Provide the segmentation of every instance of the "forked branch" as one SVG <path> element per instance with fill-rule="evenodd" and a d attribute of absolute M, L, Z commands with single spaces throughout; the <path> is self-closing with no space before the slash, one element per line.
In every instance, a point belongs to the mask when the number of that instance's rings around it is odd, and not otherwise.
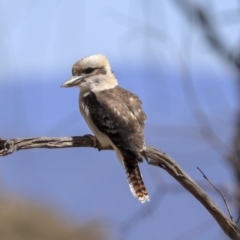
<path fill-rule="evenodd" d="M 206 193 L 204 190 L 199 187 L 199 185 L 190 178 L 173 159 L 163 152 L 147 145 L 146 154 L 149 164 L 163 168 L 165 170 L 173 177 L 203 205 L 215 219 L 226 235 L 235 240 L 240 238 L 240 230 L 235 223 L 224 214 L 210 197 Z M 81 147 L 89 147 L 98 148 L 98 150 L 111 150 L 111 148 L 102 148 L 100 144 L 94 136 L 90 135 L 84 135 L 84 136 L 52 138 L 50 137 L 30 138 L 22 139 L 19 138 L 7 140 L 0 139 L 0 156 L 5 156 L 10 154 L 15 151 L 27 149 L 38 148 L 58 148 Z"/>

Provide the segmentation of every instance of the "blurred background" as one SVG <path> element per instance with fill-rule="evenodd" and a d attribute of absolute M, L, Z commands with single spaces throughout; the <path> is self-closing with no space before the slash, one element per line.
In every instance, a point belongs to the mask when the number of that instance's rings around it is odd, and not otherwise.
<path fill-rule="evenodd" d="M 72 65 L 82 57 L 102 52 L 108 57 L 113 70 L 121 85 L 139 96 L 143 102 L 143 107 L 148 116 L 145 134 L 147 144 L 162 150 L 175 159 L 186 172 L 209 194 L 222 210 L 228 215 L 225 204 L 217 191 L 205 180 L 197 169 L 197 165 L 224 195 L 235 221 L 239 220 L 240 208 L 240 169 L 239 165 L 240 153 L 240 107 L 239 103 L 240 85 L 240 50 L 239 46 L 240 30 L 240 2 L 236 0 L 222 1 L 153 0 L 79 1 L 60 1 L 0 0 L 0 54 L 0 137 L 4 139 L 44 136 L 80 136 L 90 132 L 78 110 L 78 88 L 61 89 L 60 85 L 70 77 Z M 0 204 L 1 239 L 124 239 L 128 240 L 161 239 L 173 240 L 190 239 L 228 239 L 212 217 L 199 202 L 162 169 L 150 166 L 145 163 L 141 164 L 142 174 L 151 198 L 150 203 L 140 204 L 132 195 L 129 190 L 124 170 L 112 151 L 99 151 L 89 148 L 72 148 L 53 150 L 38 149 L 21 151 L 0 159 L 0 181 L 1 185 Z"/>

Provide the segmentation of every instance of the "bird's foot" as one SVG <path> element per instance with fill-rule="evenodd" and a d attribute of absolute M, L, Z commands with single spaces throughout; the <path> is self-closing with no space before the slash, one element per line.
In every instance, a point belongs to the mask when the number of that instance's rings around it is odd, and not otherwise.
<path fill-rule="evenodd" d="M 96 137 L 97 136 L 94 136 L 90 134 L 86 134 L 85 136 L 89 137 L 93 142 L 93 147 L 98 149 L 98 151 L 102 151 L 100 150 L 102 149 L 100 144 Z"/>

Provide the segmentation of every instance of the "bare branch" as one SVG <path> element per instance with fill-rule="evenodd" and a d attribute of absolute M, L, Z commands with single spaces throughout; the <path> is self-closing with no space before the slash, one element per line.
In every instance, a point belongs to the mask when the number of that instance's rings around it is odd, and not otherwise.
<path fill-rule="evenodd" d="M 165 170 L 173 177 L 187 190 L 198 200 L 202 203 L 202 204 L 209 212 L 215 219 L 226 235 L 233 239 L 240 239 L 240 230 L 235 223 L 224 214 L 210 197 L 200 188 L 198 184 L 193 181 L 181 168 L 174 160 L 163 152 L 147 145 L 146 154 L 149 164 L 163 168 Z M 28 138 L 25 139 L 21 138 L 6 140 L 0 139 L 0 156 L 5 156 L 10 154 L 16 151 L 25 149 L 42 148 L 57 148 L 80 147 L 91 147 L 98 148 L 98 150 L 111 150 L 111 148 L 102 148 L 100 144 L 94 136 L 90 135 L 83 135 L 85 136 L 65 137 L 58 138 L 52 137 Z"/>
<path fill-rule="evenodd" d="M 221 196 L 223 200 L 228 211 L 229 215 L 232 221 L 233 219 L 230 209 L 224 196 L 222 192 L 211 182 L 199 167 L 196 168 L 201 172 L 203 176 L 210 184 Z"/>
<path fill-rule="evenodd" d="M 49 137 L 29 138 L 17 138 L 8 140 L 4 140 L 0 138 L 0 157 L 5 156 L 11 154 L 15 151 L 24 150 L 24 149 L 41 148 L 59 148 L 80 147 L 92 147 L 100 149 L 98 150 L 103 150 L 101 146 L 95 137 L 89 134 L 89 135 L 80 136 L 66 137 L 57 138 L 53 137 Z M 105 150 L 109 149 L 110 151 L 111 147 L 104 149 Z"/>
<path fill-rule="evenodd" d="M 205 40 L 208 45 L 218 57 L 230 66 L 231 68 L 236 70 L 238 83 L 238 90 L 240 90 L 240 54 L 238 50 L 238 44 L 230 49 L 222 39 L 223 39 L 221 32 L 216 27 L 217 20 L 214 16 L 214 11 L 210 8 L 205 7 L 201 4 L 197 4 L 190 1 L 184 0 L 172 0 L 172 1 L 189 21 L 191 23 L 198 27 L 202 32 Z M 239 192 L 240 180 L 240 166 L 239 162 L 240 156 L 240 150 L 239 146 L 240 138 L 240 114 L 238 117 L 238 121 L 236 125 L 236 133 L 234 138 L 233 147 L 233 151 L 230 152 L 228 159 L 233 168 L 238 185 L 238 189 L 236 195 L 238 212 L 240 212 L 240 196 Z"/>

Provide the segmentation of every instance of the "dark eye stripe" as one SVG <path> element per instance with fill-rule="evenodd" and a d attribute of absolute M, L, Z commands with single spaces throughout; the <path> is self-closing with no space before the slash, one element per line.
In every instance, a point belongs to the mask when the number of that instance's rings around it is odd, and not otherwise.
<path fill-rule="evenodd" d="M 84 70 L 85 75 L 86 74 L 90 74 L 91 73 L 96 69 L 92 68 L 88 68 Z"/>

